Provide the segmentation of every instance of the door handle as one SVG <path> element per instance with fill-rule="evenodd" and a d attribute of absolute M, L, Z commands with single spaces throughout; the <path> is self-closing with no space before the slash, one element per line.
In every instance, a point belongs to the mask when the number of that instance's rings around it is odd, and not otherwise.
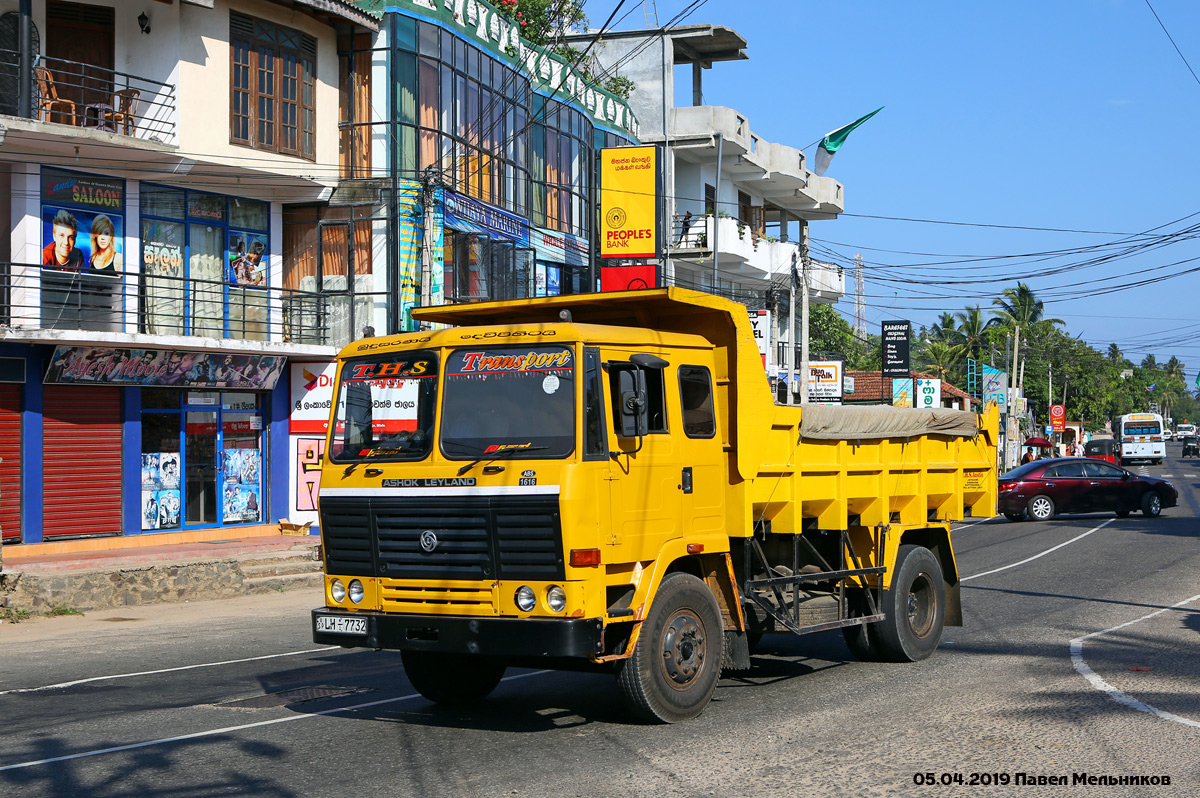
<path fill-rule="evenodd" d="M 692 467 L 683 467 L 681 475 L 681 485 L 679 486 L 685 494 L 691 494 L 693 491 L 693 478 Z"/>
<path fill-rule="evenodd" d="M 1099 486 L 1101 483 L 1094 481 L 1090 482 L 1089 484 L 1092 486 Z"/>

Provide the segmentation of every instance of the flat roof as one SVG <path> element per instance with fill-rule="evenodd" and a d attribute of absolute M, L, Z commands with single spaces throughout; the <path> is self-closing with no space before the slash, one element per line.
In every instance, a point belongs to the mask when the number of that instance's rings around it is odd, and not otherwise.
<path fill-rule="evenodd" d="M 600 36 L 601 40 L 638 39 L 656 38 L 665 33 L 672 41 L 675 64 L 701 63 L 707 66 L 714 62 L 725 61 L 748 60 L 748 56 L 744 51 L 747 46 L 746 40 L 734 30 L 725 26 L 705 24 L 669 27 L 664 30 L 655 28 L 626 31 L 607 31 Z M 573 44 L 585 43 L 596 37 L 597 30 L 581 34 L 572 34 L 566 37 L 567 42 Z"/>

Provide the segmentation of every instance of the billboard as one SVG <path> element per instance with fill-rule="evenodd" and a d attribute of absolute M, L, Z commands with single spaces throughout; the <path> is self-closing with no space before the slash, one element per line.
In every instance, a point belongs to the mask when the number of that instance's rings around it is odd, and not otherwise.
<path fill-rule="evenodd" d="M 770 357 L 772 342 L 772 316 L 769 310 L 750 310 L 748 313 L 756 344 L 766 369 L 775 358 Z"/>
<path fill-rule="evenodd" d="M 910 341 L 911 322 L 904 320 L 895 320 L 891 321 L 883 321 L 881 325 L 882 377 L 907 377 L 910 373 Z"/>
<path fill-rule="evenodd" d="M 916 407 L 920 409 L 936 409 L 941 407 L 941 379 L 922 378 L 916 380 L 915 397 Z"/>
<path fill-rule="evenodd" d="M 829 403 L 841 403 L 843 398 L 843 361 L 809 361 L 808 397 L 811 401 Z"/>
<path fill-rule="evenodd" d="M 892 405 L 896 407 L 903 407 L 910 408 L 914 406 L 914 400 L 913 393 L 914 387 L 912 378 L 893 378 L 892 383 Z"/>
<path fill-rule="evenodd" d="M 600 258 L 657 258 L 661 255 L 660 217 L 661 186 L 658 149 L 651 145 L 600 149 L 600 205 L 601 227 Z"/>
<path fill-rule="evenodd" d="M 1001 414 L 1007 414 L 1008 406 L 1007 400 L 1008 394 L 1008 381 L 1006 372 L 1001 371 L 987 365 L 982 365 L 983 379 L 982 394 L 984 403 L 995 401 L 999 406 Z"/>

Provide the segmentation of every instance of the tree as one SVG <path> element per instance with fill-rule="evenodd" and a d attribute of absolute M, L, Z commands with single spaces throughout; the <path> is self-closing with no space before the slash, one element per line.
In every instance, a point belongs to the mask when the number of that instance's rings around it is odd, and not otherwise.
<path fill-rule="evenodd" d="M 586 29 L 587 21 L 581 0 L 498 0 L 497 4 L 499 12 L 519 24 L 521 35 L 535 44 L 545 46 L 553 43 L 568 31 Z"/>
<path fill-rule="evenodd" d="M 1045 322 L 1053 324 L 1064 324 L 1061 319 L 1044 318 L 1044 303 L 1036 297 L 1027 284 L 1019 282 L 1015 288 L 1006 288 L 1002 293 L 1002 297 L 992 300 L 999 310 L 991 311 L 1001 322 L 1009 326 L 1027 328 L 1038 322 Z"/>
<path fill-rule="evenodd" d="M 994 318 L 985 321 L 980 305 L 976 305 L 956 314 L 958 325 L 957 331 L 960 344 L 965 347 L 965 356 L 980 361 L 980 354 L 987 340 L 987 332 L 988 328 L 997 324 L 998 320 Z"/>
<path fill-rule="evenodd" d="M 939 341 L 929 342 L 925 348 L 919 361 L 925 371 L 944 381 L 953 383 L 952 373 L 962 360 L 963 348 L 958 346 Z"/>

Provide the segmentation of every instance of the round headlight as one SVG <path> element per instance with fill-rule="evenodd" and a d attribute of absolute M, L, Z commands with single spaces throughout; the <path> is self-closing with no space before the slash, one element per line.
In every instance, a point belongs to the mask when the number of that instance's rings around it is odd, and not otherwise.
<path fill-rule="evenodd" d="M 364 597 L 365 592 L 364 587 L 360 580 L 354 579 L 349 584 L 348 593 L 352 602 L 356 604 L 361 603 Z"/>
<path fill-rule="evenodd" d="M 346 594 L 346 590 L 341 580 L 335 579 L 330 586 L 330 594 L 335 602 L 340 603 L 344 601 Z"/>
<path fill-rule="evenodd" d="M 554 612 L 562 612 L 566 605 L 566 595 L 564 590 L 558 586 L 552 586 L 547 590 L 546 597 L 546 603 L 550 610 Z"/>
<path fill-rule="evenodd" d="M 536 605 L 536 596 L 532 588 L 528 586 L 522 586 L 517 589 L 515 596 L 515 600 L 518 607 L 521 611 L 528 612 L 533 610 Z"/>

